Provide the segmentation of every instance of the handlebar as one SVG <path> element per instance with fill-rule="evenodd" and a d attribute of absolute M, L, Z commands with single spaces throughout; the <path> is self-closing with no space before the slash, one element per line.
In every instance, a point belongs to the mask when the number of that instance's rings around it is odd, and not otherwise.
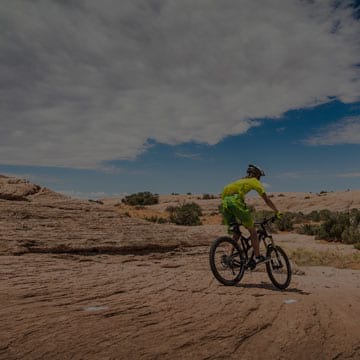
<path fill-rule="evenodd" d="M 255 225 L 258 225 L 263 226 L 269 223 L 270 222 L 274 222 L 277 218 L 276 216 L 272 216 L 268 218 L 264 218 L 261 222 L 255 222 Z"/>

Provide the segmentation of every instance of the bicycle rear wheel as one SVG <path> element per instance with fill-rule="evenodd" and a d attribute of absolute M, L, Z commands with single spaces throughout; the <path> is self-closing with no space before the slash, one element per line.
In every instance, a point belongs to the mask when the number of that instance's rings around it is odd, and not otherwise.
<path fill-rule="evenodd" d="M 270 279 L 274 286 L 280 289 L 284 289 L 288 287 L 290 283 L 291 279 L 291 268 L 289 260 L 285 252 L 281 247 L 277 246 L 273 247 L 274 246 L 269 246 L 267 250 L 267 256 L 269 259 L 266 265 L 267 272 Z"/>
<path fill-rule="evenodd" d="M 238 243 L 230 237 L 220 237 L 212 243 L 209 254 L 210 266 L 215 278 L 222 284 L 229 286 L 237 284 L 241 279 L 244 273 L 245 267 L 245 260 L 244 255 Z"/>

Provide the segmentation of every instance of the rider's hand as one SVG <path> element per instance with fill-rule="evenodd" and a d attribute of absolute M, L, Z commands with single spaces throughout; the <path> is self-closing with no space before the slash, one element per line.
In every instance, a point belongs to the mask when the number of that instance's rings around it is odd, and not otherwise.
<path fill-rule="evenodd" d="M 284 215 L 282 212 L 278 211 L 275 213 L 275 217 L 280 220 Z"/>

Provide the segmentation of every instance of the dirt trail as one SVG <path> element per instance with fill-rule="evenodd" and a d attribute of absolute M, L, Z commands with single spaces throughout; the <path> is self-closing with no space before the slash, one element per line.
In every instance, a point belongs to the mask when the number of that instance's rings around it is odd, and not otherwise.
<path fill-rule="evenodd" d="M 218 284 L 209 271 L 207 246 L 181 251 L 138 256 L 130 255 L 104 255 L 92 256 L 40 254 L 1 257 L 1 300 L 0 359 L 31 359 L 40 358 L 63 359 L 221 359 L 259 359 L 265 357 L 276 359 L 351 359 L 360 358 L 360 326 L 358 320 L 360 316 L 360 271 L 325 268 L 305 268 L 305 275 L 294 275 L 290 288 L 286 291 L 281 292 L 272 287 L 265 272 L 246 273 L 242 284 L 236 287 L 226 287 Z"/>

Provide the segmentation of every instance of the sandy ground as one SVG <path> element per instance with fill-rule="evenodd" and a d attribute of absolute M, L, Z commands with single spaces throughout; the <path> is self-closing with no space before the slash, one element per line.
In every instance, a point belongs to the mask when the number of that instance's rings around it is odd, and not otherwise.
<path fill-rule="evenodd" d="M 217 282 L 210 271 L 208 257 L 210 242 L 226 232 L 224 227 L 218 224 L 188 227 L 152 223 L 126 215 L 112 205 L 71 199 L 31 184 L 6 178 L 0 178 L 0 319 L 0 359 L 260 359 L 267 357 L 274 359 L 360 359 L 360 270 L 345 262 L 346 270 L 332 267 L 301 267 L 293 262 L 294 274 L 289 288 L 283 292 L 275 289 L 264 271 L 247 272 L 239 286 L 225 287 Z M 355 257 L 359 252 L 349 245 L 331 244 L 315 241 L 313 237 L 288 233 L 275 234 L 276 241 L 291 255 L 306 250 L 325 258 L 330 252 L 341 258 Z M 210 217 L 217 200 L 204 200 L 204 210 Z M 163 200 L 155 211 L 162 211 Z"/>

